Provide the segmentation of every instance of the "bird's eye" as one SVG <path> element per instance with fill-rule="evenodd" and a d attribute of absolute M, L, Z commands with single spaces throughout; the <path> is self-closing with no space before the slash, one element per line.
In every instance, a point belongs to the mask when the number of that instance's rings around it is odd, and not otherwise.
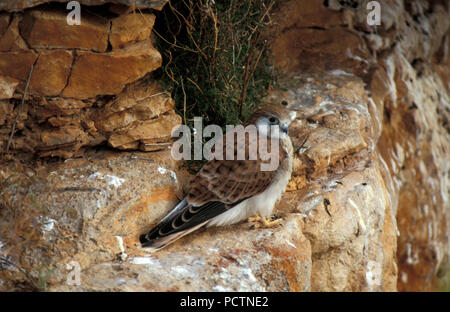
<path fill-rule="evenodd" d="M 277 124 L 278 122 L 278 120 L 274 117 L 273 116 L 269 118 L 269 122 L 272 124 Z"/>

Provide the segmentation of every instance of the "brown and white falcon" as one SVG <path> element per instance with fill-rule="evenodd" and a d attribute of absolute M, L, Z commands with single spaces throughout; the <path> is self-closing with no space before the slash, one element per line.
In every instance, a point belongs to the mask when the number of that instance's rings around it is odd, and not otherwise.
<path fill-rule="evenodd" d="M 186 196 L 149 232 L 140 236 L 141 245 L 153 252 L 163 247 L 205 225 L 210 226 L 230 225 L 253 216 L 258 215 L 264 218 L 271 216 L 273 208 L 285 190 L 291 175 L 293 150 L 291 141 L 287 133 L 291 117 L 285 108 L 273 105 L 269 105 L 255 112 L 243 126 L 255 125 L 259 136 L 266 136 L 269 148 L 271 140 L 279 140 L 277 166 L 271 171 L 261 171 L 261 165 L 269 161 L 258 153 L 255 161 L 248 157 L 243 160 L 221 160 L 214 159 L 207 162 L 196 175 L 187 188 Z M 246 154 L 249 151 L 248 146 L 252 139 L 245 135 Z M 235 146 L 240 142 L 236 139 Z"/>

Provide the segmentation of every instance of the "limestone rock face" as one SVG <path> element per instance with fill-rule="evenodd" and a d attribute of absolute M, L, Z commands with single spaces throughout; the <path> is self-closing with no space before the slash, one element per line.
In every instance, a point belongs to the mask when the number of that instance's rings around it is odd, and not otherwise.
<path fill-rule="evenodd" d="M 161 63 L 161 57 L 158 51 L 153 48 L 149 40 L 121 50 L 109 53 L 101 54 L 89 52 L 79 52 L 75 63 L 72 69 L 72 74 L 67 87 L 63 93 L 63 97 L 85 99 L 94 97 L 100 94 L 119 94 L 123 89 L 124 85 L 137 80 L 146 74 L 160 67 Z"/>
<path fill-rule="evenodd" d="M 19 23 L 20 19 L 18 16 L 14 16 L 10 24 L 6 24 L 3 31 L 0 31 L 2 35 L 0 38 L 0 51 L 4 52 L 8 51 L 21 50 L 26 50 L 27 48 L 25 41 L 22 38 L 19 32 Z M 3 18 L 4 22 L 9 20 L 10 16 L 4 13 Z"/>
<path fill-rule="evenodd" d="M 0 52 L 0 74 L 11 78 L 23 81 L 27 79 L 32 66 L 35 62 L 37 58 L 36 53 L 30 50 L 26 51 L 18 51 L 4 52 Z"/>
<path fill-rule="evenodd" d="M 386 237 L 395 238 L 396 224 L 387 188 L 380 170 L 380 161 L 375 151 L 374 128 L 377 123 L 370 114 L 369 102 L 361 79 L 354 76 L 330 74 L 323 74 L 318 77 L 311 74 L 297 76 L 284 85 L 287 91 L 274 91 L 268 99 L 269 102 L 287 102 L 290 109 L 297 112 L 297 118 L 291 126 L 290 131 L 294 146 L 296 159 L 292 176 L 288 189 L 286 206 L 291 207 L 293 213 L 303 215 L 302 232 L 311 244 L 311 268 L 310 287 L 311 291 L 392 291 L 396 289 L 397 268 L 395 259 L 396 239 L 386 240 Z M 343 94 L 352 94 L 348 98 Z"/>
<path fill-rule="evenodd" d="M 108 46 L 109 22 L 95 17 L 86 12 L 83 12 L 81 23 L 75 26 L 67 23 L 67 11 L 61 10 L 38 9 L 26 11 L 21 26 L 21 32 L 24 39 L 32 48 L 51 48 L 82 49 L 91 50 L 99 52 L 105 52 Z"/>
<path fill-rule="evenodd" d="M 109 39 L 113 49 L 123 46 L 131 42 L 144 40 L 149 37 L 155 21 L 155 16 L 152 14 L 129 14 L 127 15 L 123 15 L 112 21 L 110 39 Z"/>
<path fill-rule="evenodd" d="M 296 151 L 293 175 L 286 194 L 274 212 L 282 219 L 281 225 L 273 229 L 257 228 L 246 222 L 233 226 L 203 229 L 154 254 L 149 254 L 139 247 L 138 237 L 147 230 L 175 204 L 181 189 L 189 177 L 172 162 L 168 151 L 152 154 L 95 154 L 87 159 L 69 161 L 56 167 L 41 167 L 35 178 L 41 182 L 30 187 L 42 190 L 34 201 L 44 203 L 49 212 L 44 215 L 38 214 L 37 219 L 55 225 L 43 237 L 42 245 L 52 244 L 51 261 L 52 273 L 47 282 L 48 290 L 124 290 L 305 291 L 368 291 L 395 290 L 397 271 L 395 258 L 396 244 L 396 225 L 377 155 L 374 151 L 373 128 L 376 123 L 369 112 L 369 102 L 360 77 L 328 75 L 317 80 L 310 75 L 293 79 L 284 85 L 287 91 L 273 91 L 267 101 L 286 101 L 290 110 L 297 112 L 297 117 L 290 129 Z M 135 113 L 128 106 L 129 96 L 122 96 L 104 108 L 115 112 L 96 126 L 100 129 L 113 131 L 117 125 L 123 126 L 128 118 L 120 118 L 123 112 Z M 76 261 L 82 268 L 81 284 L 77 287 L 67 284 L 67 262 Z M 147 91 L 137 88 L 126 93 L 137 101 Z M 62 144 L 64 137 L 58 140 L 49 136 L 52 144 Z M 114 146 L 116 137 L 110 136 L 110 143 Z M 352 98 L 342 97 L 351 90 Z M 66 127 L 67 131 L 76 131 L 76 127 Z M 138 121 L 135 131 L 144 123 Z"/>
<path fill-rule="evenodd" d="M 59 5 L 50 5 L 45 7 L 31 8 L 15 14 L 1 13 L 0 21 L 0 98 L 14 104 L 22 98 L 28 80 L 28 87 L 23 107 L 16 106 L 10 120 L 6 120 L 0 127 L 0 147 L 32 153 L 43 157 L 47 156 L 69 158 L 81 154 L 86 147 L 107 143 L 118 149 L 152 151 L 167 148 L 172 128 L 180 124 L 182 120 L 173 112 L 174 104 L 170 97 L 148 74 L 161 66 L 161 54 L 154 48 L 150 38 L 155 19 L 154 14 L 147 12 L 129 12 L 126 6 L 118 8 L 111 7 L 111 11 L 103 11 L 104 17 L 82 6 L 81 25 L 68 25 L 67 20 L 67 11 Z M 14 2 L 16 7 L 7 9 L 26 8 L 39 4 L 39 1 Z M 155 1 L 141 2 L 141 8 L 154 7 Z M 127 109 L 113 108 L 119 101 L 126 101 Z M 15 118 L 20 110 L 20 123 L 14 126 Z M 94 1 L 84 1 L 88 4 L 97 5 Z M 14 127 L 15 132 L 11 139 L 11 131 Z"/>
<path fill-rule="evenodd" d="M 290 1 L 279 2 L 271 18 L 275 26 L 269 32 L 274 65 L 283 73 L 279 88 L 272 89 L 264 101 L 283 104 L 296 115 L 289 131 L 294 147 L 293 172 L 286 191 L 274 212 L 282 221 L 275 228 L 261 228 L 247 222 L 225 227 L 202 229 L 153 254 L 140 247 L 138 238 L 160 220 L 182 196 L 183 189 L 192 176 L 173 160 L 168 148 L 171 128 L 181 123 L 181 118 L 175 114 L 173 101 L 166 91 L 146 74 L 161 64 L 149 38 L 154 19 L 149 12 L 142 21 L 139 16 L 119 15 L 111 18 L 107 50 L 52 48 L 43 45 L 33 49 L 24 48 L 21 41 L 9 39 L 22 37 L 21 25 L 33 8 L 12 17 L 4 13 L 0 15 L 0 128 L 1 149 L 7 144 L 12 124 L 16 119 L 17 134 L 11 144 L 11 148 L 45 156 L 60 156 L 66 161 L 50 161 L 34 166 L 18 161 L 6 160 L 0 164 L 0 193 L 3 207 L 0 213 L 0 289 L 71 291 L 427 291 L 438 289 L 439 278 L 448 274 L 450 208 L 448 200 L 449 177 L 448 173 L 450 100 L 450 7 L 443 1 L 412 1 L 383 3 L 381 25 L 375 29 L 367 23 L 366 1 Z M 48 83 L 32 77 L 24 106 L 17 105 L 32 63 L 39 76 L 48 76 Z M 2 2 L 9 10 L 30 7 L 41 1 Z M 95 84 L 105 78 L 88 70 L 101 64 L 112 82 Z M 105 143 L 114 149 L 88 149 Z M 79 279 L 73 279 L 73 267 L 80 268 Z M 154 1 L 136 1 L 137 5 L 156 5 Z M 120 69 L 107 68 L 108 63 L 121 64 Z M 126 72 L 123 84 L 118 80 Z M 84 150 L 83 158 L 74 158 Z M 40 64 L 54 64 L 50 69 Z"/>
<path fill-rule="evenodd" d="M 0 10 L 11 11 L 18 11 L 45 3 L 50 2 L 47 0 L 5 0 L 0 3 Z M 168 0 L 108 0 L 107 3 L 110 3 L 127 6 L 133 6 L 133 5 L 137 8 L 150 8 L 160 10 Z M 79 0 L 78 3 L 85 5 L 101 5 L 105 4 L 106 0 Z M 69 0 L 52 0 L 52 2 L 59 2 L 66 3 L 71 1 Z"/>
<path fill-rule="evenodd" d="M 73 56 L 72 52 L 63 50 L 41 50 L 34 69 L 33 74 L 30 80 L 30 88 L 35 92 L 42 95 L 55 96 L 60 95 L 66 85 L 70 73 L 73 60 Z"/>
<path fill-rule="evenodd" d="M 369 58 L 368 50 L 365 48 L 358 35 L 347 31 L 343 28 L 332 28 L 326 31 L 320 30 L 313 28 L 295 28 L 286 31 L 284 35 L 276 38 L 274 42 L 274 53 L 275 57 L 274 62 L 276 66 L 289 70 L 301 72 L 313 72 L 319 70 L 343 70 L 347 72 L 353 72 L 358 75 L 361 76 L 367 73 L 368 63 L 361 61 Z M 334 39 L 339 38 L 339 40 Z"/>
<path fill-rule="evenodd" d="M 352 6 L 329 1 L 327 9 L 322 1 L 311 1 L 303 12 L 305 16 L 294 23 L 283 21 L 285 9 L 280 9 L 276 16 L 279 26 L 273 48 L 275 63 L 290 77 L 302 77 L 306 71 L 323 75 L 323 71 L 340 77 L 357 75 L 363 78 L 368 112 L 371 116 L 369 141 L 364 140 L 372 154 L 370 164 L 376 163 L 385 185 L 385 191 L 377 193 L 377 198 L 387 198 L 384 221 L 390 213 L 393 223 L 385 225 L 391 233 L 398 234 L 390 237 L 385 230 L 377 244 L 385 248 L 385 242 L 389 243 L 390 253 L 396 252 L 397 264 L 385 268 L 386 258 L 369 263 L 383 265 L 380 275 L 385 276 L 385 270 L 394 276 L 398 273 L 397 290 L 419 291 L 436 289 L 439 277 L 443 276 L 449 260 L 449 217 L 448 188 L 449 182 L 447 166 L 449 149 L 448 128 L 449 79 L 449 7 L 436 2 L 416 1 L 405 3 L 382 3 L 381 23 L 376 32 L 366 23 L 367 10 L 364 4 L 359 2 Z M 325 128 L 320 135 L 311 134 L 305 142 L 304 153 L 305 170 L 309 175 L 312 168 L 333 166 L 333 156 L 342 155 L 339 142 L 352 141 L 351 146 L 357 150 L 362 147 L 361 138 L 365 137 L 364 132 L 338 132 L 333 127 L 331 131 Z M 328 120 L 337 120 L 330 112 L 328 100 L 319 95 L 324 104 L 323 119 L 309 118 L 312 125 L 327 125 Z M 348 88 L 338 88 L 336 93 L 348 99 L 357 99 L 357 83 Z M 288 1 L 285 7 L 292 12 L 304 6 L 299 1 Z M 332 14 L 339 9 L 346 27 L 337 27 L 336 17 Z M 314 102 L 311 97 L 302 95 L 303 105 L 307 106 Z M 321 140 L 334 137 L 333 144 L 321 144 Z M 315 12 L 317 18 L 312 20 L 308 18 L 309 12 Z M 391 289 L 396 289 L 395 282 L 392 278 L 389 283 Z M 371 276 L 380 281 L 373 272 L 367 271 L 367 277 Z M 307 142 L 312 136 L 315 140 L 310 148 Z M 345 123 L 353 123 L 359 119 L 352 117 Z M 300 186 L 309 184 L 300 179 Z M 347 162 L 348 156 L 344 156 L 343 165 Z"/>
<path fill-rule="evenodd" d="M 2 76 L 0 76 L 0 99 L 8 99 L 12 97 L 19 82 L 19 81 L 13 78 Z"/>

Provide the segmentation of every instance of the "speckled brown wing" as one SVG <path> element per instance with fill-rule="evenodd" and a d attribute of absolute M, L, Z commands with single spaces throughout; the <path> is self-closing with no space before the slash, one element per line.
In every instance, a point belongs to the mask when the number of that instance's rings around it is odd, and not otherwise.
<path fill-rule="evenodd" d="M 223 136 L 223 140 L 219 140 L 219 144 L 223 144 L 223 160 L 211 160 L 204 165 L 190 184 L 188 190 L 186 197 L 187 201 L 195 205 L 201 205 L 211 201 L 218 201 L 227 204 L 227 208 L 247 198 L 258 194 L 264 191 L 270 184 L 277 171 L 261 171 L 261 164 L 270 162 L 267 160 L 262 160 L 259 151 L 257 136 L 250 135 L 249 132 L 245 132 L 243 136 L 235 135 L 232 153 L 234 159 L 237 159 L 238 144 L 245 147 L 245 160 L 226 160 L 227 148 L 232 146 L 226 144 L 227 136 Z M 255 149 L 256 156 L 256 160 L 249 160 L 250 151 L 251 147 Z M 279 162 L 286 156 L 279 143 Z M 270 152 L 271 140 L 267 139 L 268 152 Z"/>
<path fill-rule="evenodd" d="M 244 141 L 246 160 L 226 160 L 227 145 L 223 143 L 223 160 L 211 160 L 204 165 L 188 186 L 185 198 L 181 201 L 148 233 L 139 237 L 143 247 L 151 248 L 157 250 L 204 225 L 212 219 L 230 209 L 246 199 L 262 192 L 270 185 L 277 171 L 262 171 L 260 165 L 271 160 L 262 160 L 259 154 L 259 149 L 256 144 L 257 155 L 255 160 L 249 160 L 251 142 L 255 143 L 255 137 L 250 135 L 240 136 L 236 135 L 234 142 L 234 159 L 237 157 L 237 146 Z M 287 156 L 279 143 L 279 163 Z M 271 141 L 269 139 L 267 143 L 270 152 Z M 223 141 L 227 142 L 224 136 Z"/>
<path fill-rule="evenodd" d="M 260 161 L 254 160 L 213 160 L 204 165 L 192 182 L 188 191 L 186 199 L 195 205 L 201 205 L 211 201 L 219 201 L 229 205 L 237 202 L 262 192 L 269 186 L 276 171 L 260 171 Z"/>

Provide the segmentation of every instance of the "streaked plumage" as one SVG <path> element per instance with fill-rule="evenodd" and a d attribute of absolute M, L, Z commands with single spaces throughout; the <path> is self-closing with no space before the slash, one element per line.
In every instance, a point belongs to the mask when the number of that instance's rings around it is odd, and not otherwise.
<path fill-rule="evenodd" d="M 203 226 L 222 225 L 233 224 L 252 216 L 257 215 L 267 217 L 271 215 L 274 206 L 285 190 L 291 175 L 292 167 L 292 143 L 286 132 L 291 120 L 288 112 L 282 107 L 270 105 L 254 113 L 244 126 L 251 124 L 257 125 L 258 135 L 266 135 L 270 145 L 270 140 L 276 135 L 267 130 L 266 124 L 279 126 L 279 164 L 276 170 L 270 171 L 261 171 L 261 164 L 264 163 L 258 152 L 257 160 L 228 160 L 210 160 L 200 170 L 188 186 L 185 198 L 181 201 L 147 234 L 141 235 L 140 240 L 143 246 L 155 251 Z M 251 138 L 245 135 L 245 146 L 248 155 L 248 148 Z M 224 146 L 224 158 L 226 150 Z"/>

